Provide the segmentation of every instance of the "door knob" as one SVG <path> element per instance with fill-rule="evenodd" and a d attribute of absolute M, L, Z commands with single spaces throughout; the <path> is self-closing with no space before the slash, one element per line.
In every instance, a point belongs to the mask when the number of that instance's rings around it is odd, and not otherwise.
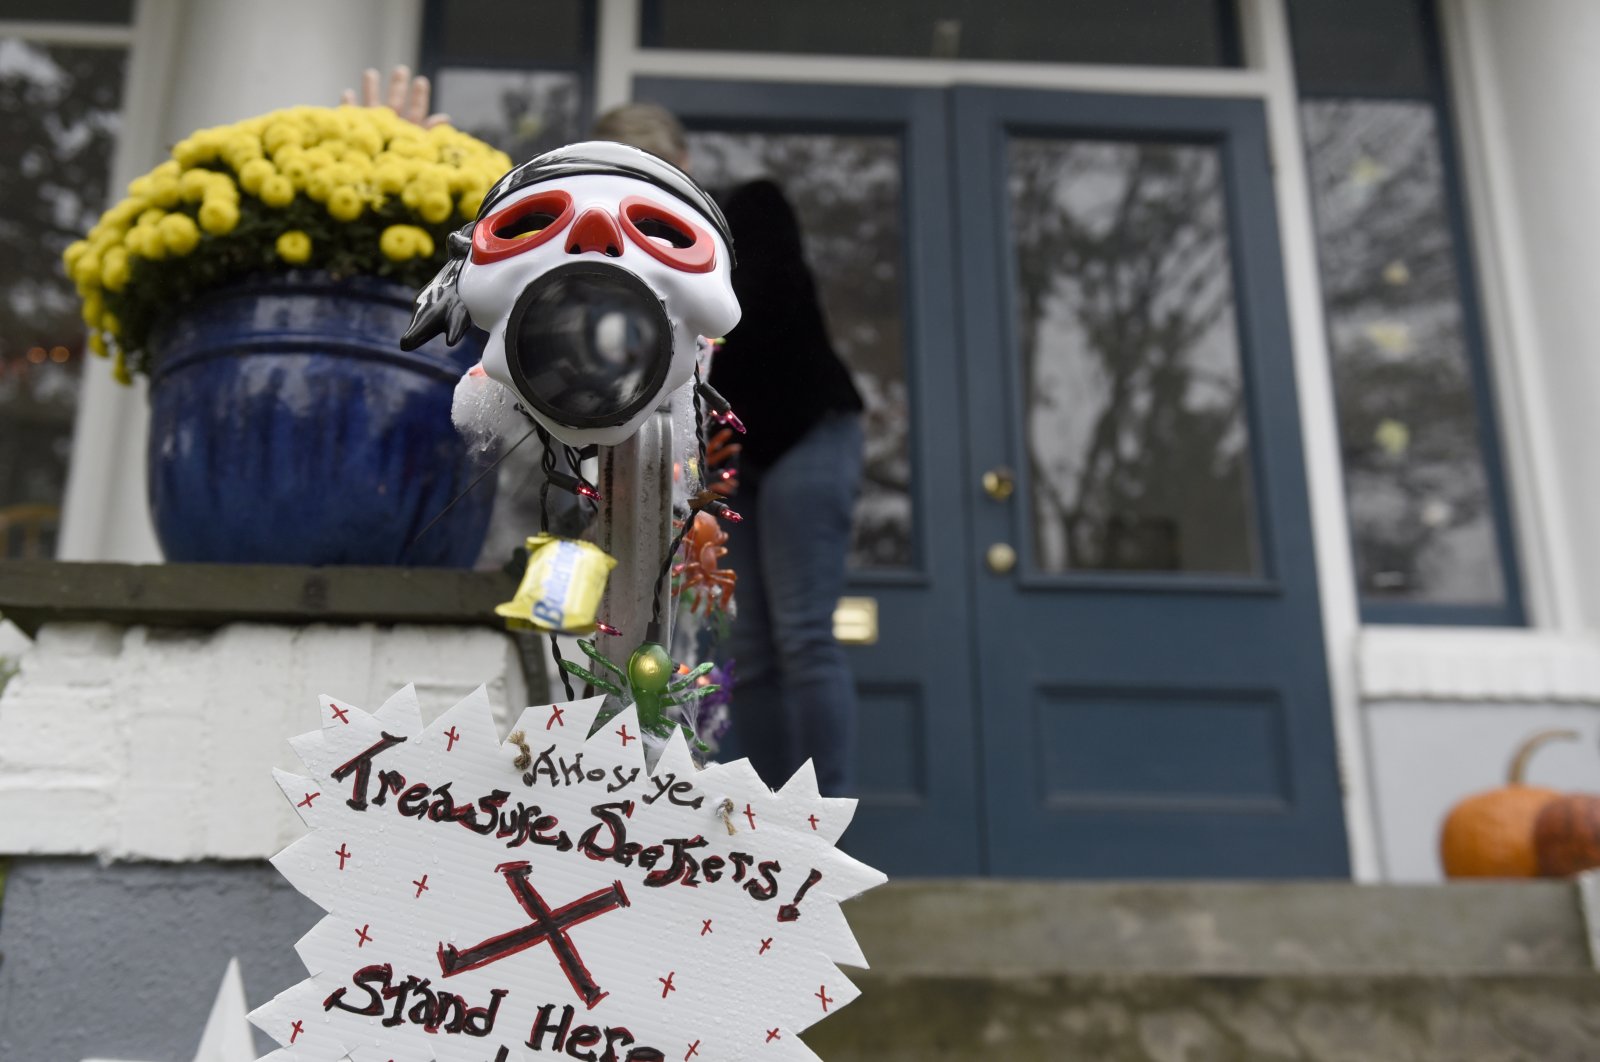
<path fill-rule="evenodd" d="M 1016 566 L 1017 556 L 1015 549 L 1008 543 L 1000 542 L 991 545 L 986 552 L 986 563 L 992 573 L 999 574 L 1007 574 Z"/>
<path fill-rule="evenodd" d="M 998 502 L 1005 502 L 1014 492 L 1015 487 L 1014 474 L 1010 469 L 1004 466 L 998 466 L 984 472 L 981 479 L 982 485 L 984 490 L 990 498 Z"/>

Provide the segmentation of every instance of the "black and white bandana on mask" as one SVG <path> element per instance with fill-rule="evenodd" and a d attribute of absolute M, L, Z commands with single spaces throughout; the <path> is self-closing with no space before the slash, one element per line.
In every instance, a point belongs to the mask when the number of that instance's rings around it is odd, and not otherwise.
<path fill-rule="evenodd" d="M 512 170 L 486 194 L 476 222 L 450 235 L 448 263 L 419 295 L 413 321 L 400 345 L 410 350 L 442 332 L 454 344 L 473 323 L 489 333 L 481 368 L 489 378 L 510 389 L 522 406 L 554 436 L 570 445 L 612 445 L 632 436 L 651 411 L 692 377 L 699 338 L 723 335 L 737 323 L 740 313 L 729 278 L 734 259 L 727 224 L 713 199 L 681 170 L 638 149 L 611 142 L 584 142 L 551 151 Z"/>

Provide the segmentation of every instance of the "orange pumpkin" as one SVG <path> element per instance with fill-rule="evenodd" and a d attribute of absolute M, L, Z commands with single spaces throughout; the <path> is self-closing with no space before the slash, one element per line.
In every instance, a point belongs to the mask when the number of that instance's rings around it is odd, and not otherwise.
<path fill-rule="evenodd" d="M 1585 794 L 1570 794 L 1560 796 L 1546 804 L 1537 815 L 1534 828 L 1534 846 L 1540 874 L 1549 877 L 1565 877 L 1600 866 L 1600 796 Z"/>
<path fill-rule="evenodd" d="M 1443 825 L 1440 838 L 1440 857 L 1446 877 L 1536 877 L 1541 871 L 1534 840 L 1535 823 L 1543 809 L 1561 796 L 1556 790 L 1523 784 L 1527 765 L 1534 751 L 1553 740 L 1576 740 L 1580 736 L 1572 730 L 1549 730 L 1530 735 L 1515 751 L 1508 772 L 1506 786 L 1468 796 L 1453 806 Z"/>

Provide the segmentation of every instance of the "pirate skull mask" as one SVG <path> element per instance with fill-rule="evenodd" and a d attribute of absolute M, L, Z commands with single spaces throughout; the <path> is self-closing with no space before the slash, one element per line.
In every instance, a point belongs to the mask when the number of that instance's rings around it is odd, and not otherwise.
<path fill-rule="evenodd" d="M 654 408 L 692 377 L 700 336 L 721 336 L 738 322 L 739 310 L 730 279 L 732 252 L 726 222 L 712 199 L 680 170 L 638 149 L 607 142 L 587 142 L 545 153 L 507 174 L 486 196 L 475 224 L 450 236 L 450 260 L 418 298 L 416 314 L 402 344 L 409 349 L 442 331 L 453 344 L 472 322 L 489 332 L 482 364 L 487 376 L 510 389 L 524 409 L 558 439 L 573 445 L 618 443 L 631 436 Z"/>

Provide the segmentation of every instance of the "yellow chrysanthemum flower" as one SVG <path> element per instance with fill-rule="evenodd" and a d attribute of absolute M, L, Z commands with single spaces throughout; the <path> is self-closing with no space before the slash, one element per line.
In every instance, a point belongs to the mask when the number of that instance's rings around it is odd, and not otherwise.
<path fill-rule="evenodd" d="M 256 158 L 247 162 L 239 171 L 239 186 L 251 194 L 259 194 L 262 183 L 269 177 L 276 173 L 273 163 L 263 158 Z"/>
<path fill-rule="evenodd" d="M 71 271 L 72 278 L 80 284 L 98 283 L 102 265 L 100 257 L 91 250 L 87 250 L 77 258 Z"/>
<path fill-rule="evenodd" d="M 438 224 L 449 218 L 454 208 L 454 204 L 448 193 L 433 191 L 421 197 L 415 208 L 423 220 L 431 224 Z"/>
<path fill-rule="evenodd" d="M 89 242 L 83 239 L 73 241 L 63 251 L 63 265 L 70 275 L 76 262 L 89 248 Z"/>
<path fill-rule="evenodd" d="M 384 255 L 392 261 L 401 262 L 417 257 L 426 257 L 432 254 L 433 248 L 432 238 L 425 230 L 413 225 L 398 224 L 387 227 L 380 236 L 380 249 Z"/>
<path fill-rule="evenodd" d="M 269 207 L 279 208 L 289 205 L 295 197 L 295 187 L 290 178 L 282 174 L 276 174 L 264 179 L 258 193 L 260 200 Z"/>
<path fill-rule="evenodd" d="M 129 261 L 126 249 L 121 247 L 112 247 L 105 252 L 101 259 L 101 271 L 100 278 L 102 286 L 109 291 L 116 292 L 122 291 L 126 284 L 129 276 Z"/>
<path fill-rule="evenodd" d="M 184 214 L 170 214 L 161 220 L 158 226 L 162 243 L 170 254 L 181 256 L 188 254 L 199 244 L 200 232 L 193 219 Z M 202 206 L 202 217 L 206 207 Z"/>
<path fill-rule="evenodd" d="M 237 204 L 221 199 L 206 199 L 200 208 L 199 217 L 200 226 L 213 235 L 225 235 L 234 229 L 239 219 L 239 212 Z"/>
<path fill-rule="evenodd" d="M 278 120 L 267 126 L 262 135 L 262 143 L 266 151 L 275 155 L 283 148 L 290 146 L 297 148 L 303 147 L 306 132 L 299 126 L 289 120 Z"/>
<path fill-rule="evenodd" d="M 153 206 L 163 209 L 169 209 L 178 204 L 180 197 L 180 189 L 179 180 L 166 175 L 158 177 L 153 176 L 149 191 L 149 198 Z"/>
<path fill-rule="evenodd" d="M 316 171 L 317 167 L 310 158 L 310 152 L 302 152 L 281 162 L 280 167 L 282 173 L 292 184 L 295 189 L 304 189 L 308 181 Z"/>
<path fill-rule="evenodd" d="M 275 243 L 275 249 L 279 258 L 292 265 L 302 264 L 309 260 L 312 248 L 311 238 L 301 230 L 290 230 L 279 235 Z"/>
<path fill-rule="evenodd" d="M 98 327 L 98 323 L 103 310 L 103 304 L 102 297 L 98 291 L 93 291 L 83 296 L 81 315 L 84 322 L 92 327 Z"/>
<path fill-rule="evenodd" d="M 184 172 L 178 180 L 181 199 L 187 202 L 198 202 L 205 197 L 206 190 L 210 187 L 214 174 L 211 170 L 200 169 L 193 169 Z"/>
<path fill-rule="evenodd" d="M 327 196 L 326 207 L 331 217 L 340 222 L 348 222 L 356 220 L 363 212 L 365 205 L 362 195 L 356 188 L 350 185 L 339 185 Z"/>
<path fill-rule="evenodd" d="M 214 160 L 217 156 L 216 144 L 209 138 L 197 134 L 180 141 L 173 149 L 173 157 L 183 168 L 191 168 L 201 166 Z"/>

